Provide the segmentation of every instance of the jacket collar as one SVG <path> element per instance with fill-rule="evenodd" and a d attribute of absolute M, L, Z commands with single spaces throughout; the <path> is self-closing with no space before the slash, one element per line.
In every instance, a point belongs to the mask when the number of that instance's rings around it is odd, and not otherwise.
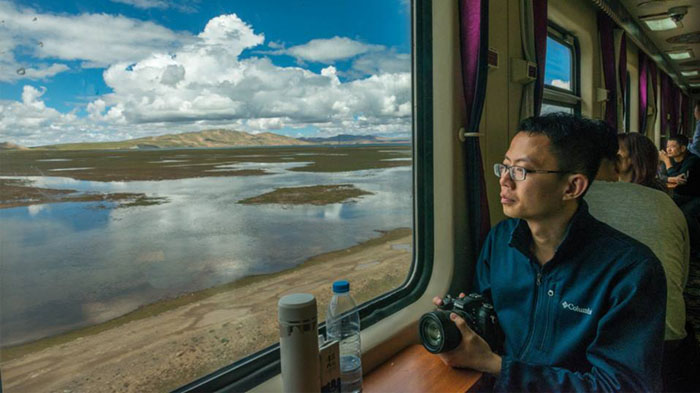
<path fill-rule="evenodd" d="M 573 251 L 577 249 L 577 245 L 583 242 L 589 231 L 591 223 L 596 220 L 589 213 L 587 203 L 581 198 L 578 207 L 568 224 L 563 238 L 556 251 L 552 261 L 559 259 Z M 532 242 L 532 235 L 525 219 L 519 219 L 511 234 L 509 246 L 515 248 L 525 256 L 529 258 L 533 257 L 530 247 Z"/>

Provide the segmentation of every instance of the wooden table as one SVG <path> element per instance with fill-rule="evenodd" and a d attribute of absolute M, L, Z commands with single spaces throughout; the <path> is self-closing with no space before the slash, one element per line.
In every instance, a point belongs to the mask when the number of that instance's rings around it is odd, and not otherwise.
<path fill-rule="evenodd" d="M 363 377 L 363 393 L 370 393 L 400 392 L 407 393 L 441 392 L 450 393 L 465 393 L 480 380 L 482 374 L 476 371 L 464 369 L 457 369 L 447 366 L 435 355 L 428 352 L 422 345 L 417 344 L 408 347 L 389 359 L 376 369 Z"/>

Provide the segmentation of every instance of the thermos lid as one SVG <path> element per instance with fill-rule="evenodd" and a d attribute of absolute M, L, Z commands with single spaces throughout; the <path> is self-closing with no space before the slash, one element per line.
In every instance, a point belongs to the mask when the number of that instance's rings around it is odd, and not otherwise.
<path fill-rule="evenodd" d="M 349 282 L 346 280 L 338 280 L 333 283 L 333 292 L 336 293 L 345 293 L 349 292 L 350 286 Z"/>
<path fill-rule="evenodd" d="M 306 320 L 317 318 L 317 306 L 315 297 L 311 294 L 305 293 L 297 293 L 284 296 L 278 301 L 278 316 L 280 321 L 289 322 L 300 322 Z"/>

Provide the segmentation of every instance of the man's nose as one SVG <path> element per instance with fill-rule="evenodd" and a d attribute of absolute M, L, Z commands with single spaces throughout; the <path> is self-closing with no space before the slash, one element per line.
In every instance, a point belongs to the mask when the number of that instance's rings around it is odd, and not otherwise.
<path fill-rule="evenodd" d="M 500 178 L 499 179 L 499 184 L 502 186 L 506 186 L 510 188 L 512 188 L 514 184 L 514 182 L 510 175 L 509 171 L 508 170 L 504 170 L 501 174 Z"/>

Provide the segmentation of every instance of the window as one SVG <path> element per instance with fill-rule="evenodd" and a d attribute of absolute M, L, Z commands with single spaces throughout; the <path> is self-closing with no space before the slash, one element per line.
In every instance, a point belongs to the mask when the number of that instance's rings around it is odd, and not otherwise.
<path fill-rule="evenodd" d="M 579 77 L 578 70 L 578 42 L 573 36 L 557 26 L 550 23 L 548 30 L 546 62 L 545 69 L 545 87 L 543 95 L 543 104 L 541 113 L 548 113 L 561 111 L 568 113 L 580 113 Z"/>
<path fill-rule="evenodd" d="M 114 390 L 160 391 L 178 388 L 214 390 L 226 384 L 275 372 L 277 299 L 284 293 L 311 292 L 316 296 L 321 320 L 335 279 L 349 278 L 366 327 L 412 299 L 430 266 L 412 263 L 423 258 L 412 240 L 430 194 L 430 163 L 419 159 L 427 148 L 413 140 L 429 141 L 432 118 L 428 110 L 429 80 L 412 86 L 430 60 L 426 20 L 418 20 L 413 34 L 409 1 L 334 1 L 321 8 L 309 1 L 290 7 L 284 2 L 139 2 L 115 0 L 108 2 L 87 1 L 8 3 L 0 12 L 10 40 L 5 47 L 11 73 L 0 76 L 0 141 L 13 142 L 0 152 L 0 256 L 3 266 L 0 289 L 0 367 L 3 391 L 93 391 L 107 387 Z M 412 32 L 419 52 L 411 54 Z M 430 7 L 417 0 L 414 7 Z"/>

